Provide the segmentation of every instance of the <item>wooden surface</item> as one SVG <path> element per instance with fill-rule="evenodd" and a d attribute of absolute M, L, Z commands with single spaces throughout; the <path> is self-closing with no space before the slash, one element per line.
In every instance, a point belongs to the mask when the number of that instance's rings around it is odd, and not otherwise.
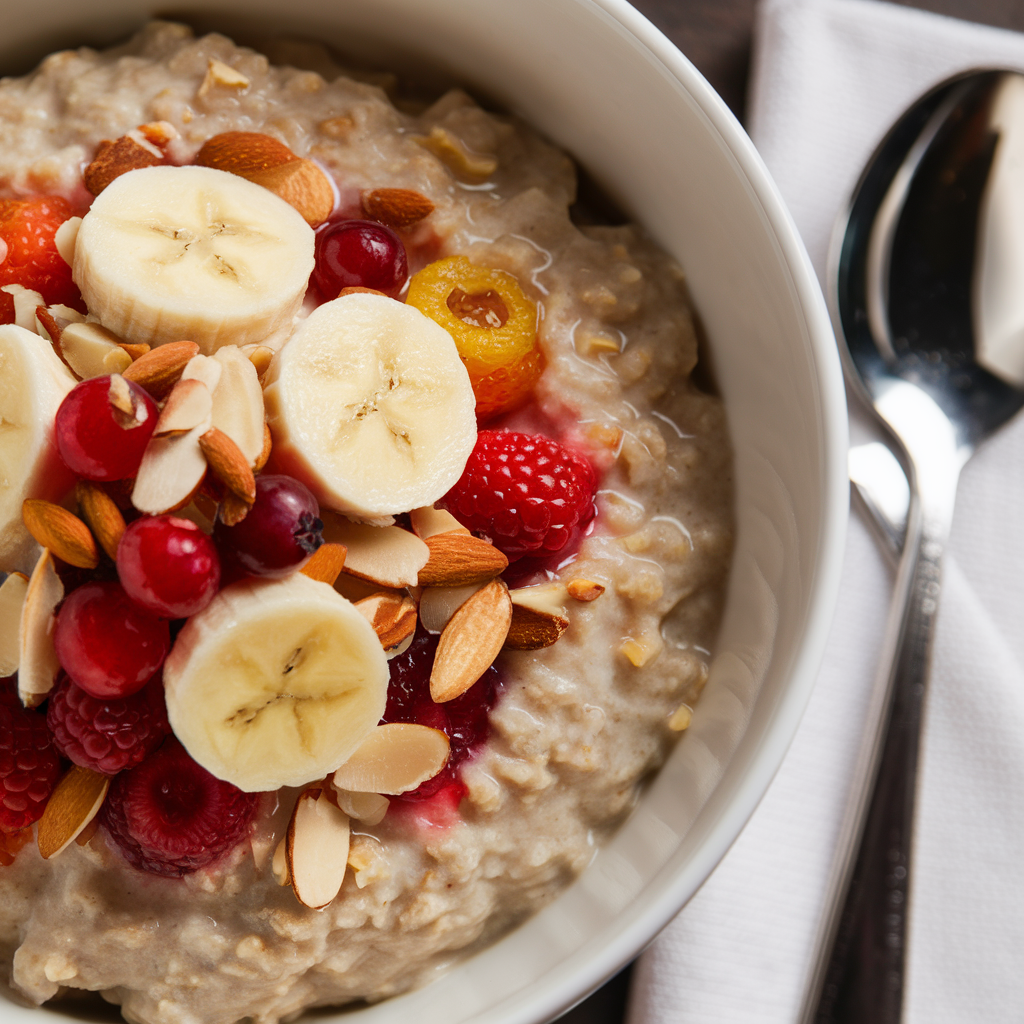
<path fill-rule="evenodd" d="M 744 117 L 750 58 L 757 0 L 631 0 L 634 6 L 668 37 L 700 71 L 742 121 Z M 894 0 L 900 4 L 1003 28 L 1024 31 L 1024 0 Z M 626 1011 L 631 968 L 627 968 L 563 1018 L 564 1024 L 622 1024 Z"/>

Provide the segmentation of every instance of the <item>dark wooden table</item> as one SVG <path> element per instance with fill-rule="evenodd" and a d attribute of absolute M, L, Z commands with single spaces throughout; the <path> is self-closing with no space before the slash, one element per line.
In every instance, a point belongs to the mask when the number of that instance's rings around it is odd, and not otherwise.
<path fill-rule="evenodd" d="M 742 122 L 744 118 L 754 19 L 758 0 L 630 0 L 633 4 L 680 49 L 712 85 Z M 894 0 L 900 4 L 1003 28 L 1024 31 L 1024 0 Z M 626 1013 L 631 969 L 627 968 L 562 1018 L 563 1024 L 622 1024 Z"/>

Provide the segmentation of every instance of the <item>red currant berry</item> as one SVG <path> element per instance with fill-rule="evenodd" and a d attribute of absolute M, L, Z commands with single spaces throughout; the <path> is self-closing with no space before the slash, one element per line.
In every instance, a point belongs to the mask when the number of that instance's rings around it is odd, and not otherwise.
<path fill-rule="evenodd" d="M 69 392 L 58 409 L 55 420 L 55 433 L 59 453 L 70 470 L 87 479 L 99 481 L 121 480 L 135 475 L 158 418 L 158 409 L 152 398 L 139 386 L 116 375 L 85 379 Z"/>
<path fill-rule="evenodd" d="M 232 527 L 218 520 L 214 528 L 214 538 L 221 551 L 250 575 L 281 579 L 297 570 L 323 542 L 322 532 L 323 524 L 319 517 L 319 504 L 306 486 L 288 475 L 260 475 L 256 479 L 256 499 L 245 518 Z"/>
<path fill-rule="evenodd" d="M 221 576 L 220 561 L 214 544 L 194 522 L 168 515 L 142 517 L 129 524 L 122 537 L 117 552 L 117 571 L 124 589 L 135 602 L 157 615 L 170 618 L 186 618 L 204 609 L 217 593 Z"/>
<path fill-rule="evenodd" d="M 74 590 L 63 603 L 57 616 L 54 638 L 56 652 L 61 665 L 76 684 L 96 698 L 126 697 L 138 691 L 161 667 L 170 647 L 169 623 L 134 603 L 119 583 L 94 581 Z"/>
<path fill-rule="evenodd" d="M 165 877 L 179 877 L 215 861 L 241 842 L 249 833 L 259 807 L 260 794 L 243 792 L 231 784 L 218 779 L 194 761 L 175 738 L 169 738 L 160 748 L 137 767 L 119 774 L 113 781 L 100 815 L 102 824 L 127 861 L 140 870 Z"/>
<path fill-rule="evenodd" d="M 348 220 L 332 222 L 317 234 L 315 254 L 316 263 L 312 276 L 313 283 L 326 300 L 334 299 L 345 287 L 359 287 L 375 289 L 395 298 L 400 293 L 408 277 L 408 266 L 406 252 L 402 242 L 392 230 L 379 223 L 363 220 Z"/>

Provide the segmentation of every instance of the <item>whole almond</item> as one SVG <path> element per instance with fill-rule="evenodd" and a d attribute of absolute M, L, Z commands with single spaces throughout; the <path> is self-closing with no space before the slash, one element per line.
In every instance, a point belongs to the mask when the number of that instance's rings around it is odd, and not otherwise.
<path fill-rule="evenodd" d="M 243 175 L 249 180 L 270 190 L 294 207 L 310 226 L 315 227 L 328 219 L 334 209 L 335 193 L 330 181 L 322 170 L 310 160 L 300 159 L 290 163 Z"/>
<path fill-rule="evenodd" d="M 161 400 L 166 396 L 180 378 L 188 362 L 199 353 L 199 345 L 190 341 L 179 341 L 161 345 L 137 359 L 123 371 L 122 376 L 144 388 L 154 399 Z"/>
<path fill-rule="evenodd" d="M 194 162 L 199 165 L 226 171 L 245 177 L 250 173 L 268 169 L 295 161 L 299 158 L 282 142 L 264 133 L 235 131 L 230 131 L 213 136 L 204 143 L 197 154 Z"/>
<path fill-rule="evenodd" d="M 95 196 L 100 194 L 112 181 L 128 171 L 161 164 L 162 160 L 129 136 L 123 136 L 114 141 L 105 140 L 100 143 L 93 161 L 87 166 L 83 174 L 83 181 L 87 190 Z"/>
<path fill-rule="evenodd" d="M 111 777 L 74 764 L 58 783 L 48 801 L 38 827 L 38 845 L 42 859 L 49 859 L 58 854 L 79 836 L 96 816 L 107 794 Z"/>
<path fill-rule="evenodd" d="M 430 553 L 427 562 L 419 572 L 418 586 L 461 586 L 486 581 L 500 574 L 509 564 L 506 556 L 490 543 L 467 533 L 453 531 L 430 536 L 425 541 Z"/>
<path fill-rule="evenodd" d="M 417 191 L 401 188 L 382 188 L 363 192 L 361 198 L 362 210 L 367 217 L 378 221 L 393 229 L 400 230 L 408 228 L 422 220 L 434 210 L 434 203 L 428 198 Z"/>
<path fill-rule="evenodd" d="M 501 579 L 494 579 L 464 602 L 451 618 L 440 637 L 430 677 L 430 690 L 432 698 L 437 704 L 452 700 L 468 690 L 491 665 L 504 644 L 512 619 L 512 606 L 507 586 Z"/>
<path fill-rule="evenodd" d="M 200 436 L 199 443 L 211 471 L 226 487 L 250 506 L 255 500 L 255 479 L 251 468 L 243 453 L 228 435 L 216 428 L 212 428 Z"/>
<path fill-rule="evenodd" d="M 535 650 L 550 646 L 556 642 L 570 625 L 568 618 L 513 603 L 510 627 L 504 644 L 506 648 L 518 650 Z"/>
<path fill-rule="evenodd" d="M 71 512 L 53 503 L 38 499 L 28 499 L 23 502 L 22 517 L 27 530 L 39 544 L 48 549 L 58 558 L 72 566 L 85 569 L 97 568 L 99 556 L 95 540 L 86 524 Z"/>
<path fill-rule="evenodd" d="M 299 571 L 315 580 L 326 583 L 332 586 L 341 572 L 345 561 L 347 550 L 343 544 L 333 543 L 322 543 Z"/>
<path fill-rule="evenodd" d="M 80 480 L 76 486 L 76 497 L 79 510 L 99 544 L 110 558 L 116 561 L 117 549 L 126 526 L 122 513 L 112 498 L 98 485 L 89 481 Z"/>

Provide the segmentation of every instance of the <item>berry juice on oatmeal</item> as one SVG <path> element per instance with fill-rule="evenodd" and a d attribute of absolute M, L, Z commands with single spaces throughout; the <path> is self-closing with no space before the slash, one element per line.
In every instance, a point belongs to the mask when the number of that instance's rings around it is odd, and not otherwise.
<path fill-rule="evenodd" d="M 96 991 L 133 1021 L 274 1022 L 306 1007 L 384 998 L 414 986 L 491 941 L 550 900 L 582 870 L 684 728 L 706 677 L 731 551 L 731 464 L 723 407 L 689 381 L 698 350 L 681 271 L 634 227 L 579 227 L 570 217 L 576 174 L 569 159 L 516 120 L 489 114 L 458 90 L 422 109 L 396 108 L 381 87 L 347 77 L 320 51 L 290 47 L 290 66 L 174 24 L 153 23 L 122 49 L 55 53 L 29 78 L 0 81 L 0 464 L 0 765 L 0 952 L 12 998 L 33 1004 Z"/>

